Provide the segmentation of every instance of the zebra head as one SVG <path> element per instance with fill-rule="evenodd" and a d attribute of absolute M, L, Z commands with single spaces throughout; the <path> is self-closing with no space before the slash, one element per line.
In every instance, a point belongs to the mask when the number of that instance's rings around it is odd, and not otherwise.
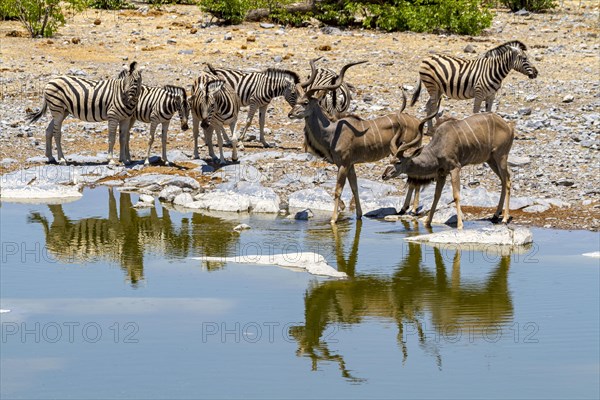
<path fill-rule="evenodd" d="M 525 53 L 524 49 L 517 47 L 511 47 L 516 54 L 513 66 L 514 70 L 523 74 L 527 76 L 531 79 L 535 79 L 538 74 L 538 70 L 531 63 L 528 58 L 526 53 Z"/>
<path fill-rule="evenodd" d="M 179 109 L 179 115 L 181 122 L 181 128 L 184 132 L 185 131 L 189 129 L 188 120 L 190 112 L 190 104 L 189 104 L 185 90 L 184 90 L 182 95 L 180 97 L 180 101 L 181 103 Z"/>
<path fill-rule="evenodd" d="M 198 78 L 194 85 L 192 92 L 194 107 L 201 120 L 201 126 L 205 129 L 210 126 L 216 104 L 215 95 L 224 88 L 225 81 L 212 76 L 205 75 Z"/>
<path fill-rule="evenodd" d="M 132 106 L 136 105 L 141 90 L 142 82 L 142 72 L 140 69 L 136 69 L 137 65 L 135 61 L 130 64 L 129 71 L 125 70 L 120 73 L 118 78 L 122 80 L 122 98 L 125 104 Z"/>

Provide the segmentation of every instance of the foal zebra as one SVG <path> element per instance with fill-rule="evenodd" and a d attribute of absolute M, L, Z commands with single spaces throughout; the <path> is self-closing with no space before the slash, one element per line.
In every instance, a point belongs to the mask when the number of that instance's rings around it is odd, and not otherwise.
<path fill-rule="evenodd" d="M 417 101 L 421 90 L 421 84 L 425 85 L 430 97 L 425 108 L 427 116 L 438 109 L 442 93 L 452 99 L 475 99 L 473 113 L 479 113 L 482 101 L 485 100 L 487 113 L 491 111 L 496 92 L 500 89 L 502 81 L 512 69 L 533 79 L 537 77 L 538 71 L 530 62 L 525 52 L 527 48 L 522 42 L 514 40 L 503 44 L 486 52 L 479 58 L 472 60 L 468 60 L 438 53 L 423 60 L 419 69 L 419 77 L 416 90 L 411 99 L 411 107 Z M 432 131 L 432 122 L 428 121 L 428 131 Z"/>
<path fill-rule="evenodd" d="M 130 130 L 136 120 L 150 124 L 150 134 L 147 155 L 144 163 L 148 166 L 150 154 L 154 139 L 156 129 L 159 123 L 162 125 L 162 133 L 161 137 L 162 149 L 162 159 L 166 165 L 170 165 L 166 155 L 167 133 L 170 121 L 174 114 L 178 112 L 181 123 L 181 129 L 185 132 L 188 128 L 188 120 L 190 109 L 185 89 L 178 86 L 166 85 L 162 87 L 153 87 L 142 85 L 137 106 L 126 127 L 126 137 L 125 141 L 127 158 L 130 159 L 129 148 L 129 138 Z"/>
<path fill-rule="evenodd" d="M 199 125 L 203 127 L 205 142 L 208 147 L 210 157 L 215 161 L 217 158 L 213 149 L 212 138 L 212 132 L 216 131 L 217 138 L 220 154 L 220 161 L 221 165 L 225 163 L 223 152 L 223 135 L 225 135 L 224 124 L 229 124 L 232 136 L 232 160 L 237 162 L 237 142 L 238 138 L 235 134 L 235 127 L 240 106 L 240 101 L 233 88 L 222 79 L 207 72 L 203 72 L 194 82 L 190 99 L 190 104 L 192 112 L 194 144 L 194 157 L 199 159 L 198 144 Z"/>
<path fill-rule="evenodd" d="M 290 106 L 295 106 L 297 97 L 295 90 L 295 85 L 299 82 L 300 78 L 295 72 L 283 69 L 271 68 L 258 72 L 249 72 L 226 68 L 214 68 L 211 64 L 206 63 L 209 72 L 225 80 L 235 91 L 239 97 L 241 106 L 249 106 L 248 114 L 246 124 L 239 134 L 239 140 L 243 139 L 257 110 L 259 111 L 260 141 L 264 147 L 270 147 L 264 137 L 264 130 L 267 106 L 274 98 L 283 96 Z"/>
<path fill-rule="evenodd" d="M 52 138 L 55 138 L 59 162 L 66 163 L 61 144 L 61 129 L 63 120 L 70 114 L 83 121 L 92 122 L 108 121 L 109 139 L 109 145 L 108 154 L 110 163 L 114 163 L 113 152 L 117 127 L 123 132 L 135 110 L 137 104 L 142 82 L 141 70 L 136 70 L 137 63 L 135 61 L 130 64 L 129 70 L 117 79 L 109 79 L 96 81 L 72 76 L 61 76 L 53 79 L 47 83 L 44 89 L 42 107 L 38 112 L 28 114 L 27 119 L 28 123 L 33 123 L 40 119 L 50 107 L 52 119 L 46 130 L 46 155 L 49 163 L 57 162 L 52 155 Z M 126 153 L 126 135 L 120 134 L 120 161 L 128 161 Z"/>

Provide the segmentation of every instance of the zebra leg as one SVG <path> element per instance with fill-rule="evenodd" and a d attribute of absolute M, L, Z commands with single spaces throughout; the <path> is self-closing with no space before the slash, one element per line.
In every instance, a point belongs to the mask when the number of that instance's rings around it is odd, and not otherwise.
<path fill-rule="evenodd" d="M 439 110 L 439 97 L 442 95 L 438 93 L 433 93 L 435 94 L 430 94 L 430 98 L 426 104 L 426 115 L 430 115 L 431 113 L 435 111 L 437 113 Z M 432 119 L 431 119 L 427 121 L 427 126 L 428 132 L 430 135 L 432 131 L 433 133 L 433 124 Z"/>
<path fill-rule="evenodd" d="M 113 152 L 116 138 L 116 132 L 118 124 L 118 121 L 113 119 L 108 120 L 109 142 L 108 155 L 109 161 L 109 165 L 114 165 L 115 163 L 113 156 Z"/>
<path fill-rule="evenodd" d="M 66 160 L 63 153 L 62 148 L 61 142 L 62 128 L 62 124 L 64 119 L 67 115 L 62 114 L 54 117 L 53 120 L 54 124 L 53 128 L 53 137 L 54 137 L 57 149 L 58 161 L 62 165 L 66 164 Z"/>
<path fill-rule="evenodd" d="M 131 159 L 129 146 L 129 142 L 130 136 L 129 134 L 132 123 L 132 119 L 128 119 L 119 122 L 119 135 L 120 155 L 119 160 L 125 164 L 129 164 Z"/>
<path fill-rule="evenodd" d="M 234 162 L 238 161 L 237 146 L 238 148 L 238 138 L 236 138 L 235 131 L 236 121 L 235 121 L 230 124 L 230 128 L 232 136 L 232 142 L 231 140 L 232 148 L 232 161 Z M 223 126 L 222 129 L 223 134 L 225 134 L 225 130 Z"/>
<path fill-rule="evenodd" d="M 486 108 L 486 112 L 491 112 L 492 110 L 493 103 L 495 98 L 496 92 L 493 93 L 486 97 L 485 102 Z"/>
<path fill-rule="evenodd" d="M 156 121 L 152 121 L 150 125 L 150 134 L 149 138 L 147 154 L 146 158 L 144 162 L 145 165 L 149 165 L 149 158 L 151 153 L 151 149 L 154 141 L 155 133 L 158 124 Z"/>
<path fill-rule="evenodd" d="M 223 136 L 225 133 L 224 129 L 222 125 L 218 126 L 220 127 L 214 129 L 214 131 L 217 137 L 217 141 L 219 149 L 220 154 L 219 163 L 220 165 L 226 164 L 223 151 Z"/>
<path fill-rule="evenodd" d="M 249 106 L 246 123 L 243 129 L 238 137 L 238 139 L 240 142 L 244 139 L 248 129 L 253 119 L 257 109 L 257 105 L 256 104 L 252 102 Z"/>
<path fill-rule="evenodd" d="M 264 131 L 266 115 L 267 105 L 260 107 L 259 112 L 260 135 L 260 141 L 263 145 L 266 149 L 272 146 L 265 140 L 264 135 Z"/>
<path fill-rule="evenodd" d="M 214 151 L 212 139 L 212 134 L 214 130 L 213 126 L 212 125 L 207 128 L 203 128 L 204 136 L 205 143 L 207 144 L 209 155 L 214 162 L 218 159 L 215 154 Z M 222 140 L 219 134 L 217 133 L 219 139 L 222 144 Z"/>
<path fill-rule="evenodd" d="M 167 158 L 167 135 L 168 129 L 170 122 L 170 120 L 167 121 L 162 123 L 162 134 L 161 138 L 162 150 L 162 157 L 163 161 L 166 166 L 169 166 L 170 164 Z"/>
<path fill-rule="evenodd" d="M 46 129 L 46 156 L 48 159 L 48 163 L 52 164 L 56 164 L 56 160 L 52 155 L 52 142 L 54 130 L 54 116 Z"/>
<path fill-rule="evenodd" d="M 473 113 L 479 113 L 481 108 L 481 104 L 486 97 L 480 88 L 475 88 L 474 105 L 473 109 Z M 486 104 L 486 109 L 487 107 L 487 102 Z"/>
<path fill-rule="evenodd" d="M 194 159 L 199 159 L 198 145 L 199 127 L 199 119 L 195 117 L 193 117 L 192 123 L 192 127 L 194 143 Z M 204 132 L 205 141 L 205 145 L 207 142 L 206 137 L 206 133 Z"/>

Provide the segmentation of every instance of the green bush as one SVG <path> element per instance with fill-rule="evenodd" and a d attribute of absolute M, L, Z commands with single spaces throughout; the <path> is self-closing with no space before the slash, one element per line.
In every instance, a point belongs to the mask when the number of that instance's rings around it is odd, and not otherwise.
<path fill-rule="evenodd" d="M 129 6 L 127 2 L 123 0 L 92 0 L 89 4 L 90 8 L 98 9 L 111 10 L 117 10 L 125 8 Z"/>
<path fill-rule="evenodd" d="M 2 0 L 2 13 L 6 12 L 17 16 L 17 18 L 28 31 L 31 37 L 52 37 L 59 27 L 65 24 L 65 16 L 61 4 L 61 0 Z M 87 5 L 87 0 L 68 0 L 63 3 L 75 11 L 82 11 Z"/>
<path fill-rule="evenodd" d="M 210 13 L 214 16 L 222 20 L 228 24 L 238 24 L 243 21 L 247 13 L 251 8 L 252 2 L 248 0 L 201 0 L 200 6 L 202 10 Z"/>
<path fill-rule="evenodd" d="M 299 25 L 308 18 L 313 17 L 327 24 L 342 26 L 356 26 L 393 31 L 401 31 L 430 32 L 443 31 L 462 34 L 479 34 L 484 29 L 490 26 L 493 16 L 489 6 L 482 4 L 482 0 L 394 0 L 390 1 L 376 0 L 325 0 L 315 3 L 315 9 L 307 14 L 288 13 L 283 10 L 277 10 L 270 16 L 281 23 L 287 23 L 295 26 Z"/>
<path fill-rule="evenodd" d="M 549 10 L 557 7 L 557 0 L 502 0 L 502 3 L 512 11 L 514 12 L 523 9 L 534 12 L 540 12 Z"/>

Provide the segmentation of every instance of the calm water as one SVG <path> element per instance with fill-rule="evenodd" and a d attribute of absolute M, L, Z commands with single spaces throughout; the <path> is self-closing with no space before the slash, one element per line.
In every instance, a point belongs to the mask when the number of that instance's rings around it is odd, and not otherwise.
<path fill-rule="evenodd" d="M 307 223 L 271 216 L 184 213 L 160 207 L 148 210 L 132 209 L 138 196 L 102 188 L 86 190 L 82 200 L 60 205 L 1 204 L 1 307 L 12 311 L 1 315 L 0 398 L 305 398 L 477 398 L 482 397 L 599 398 L 600 261 L 580 254 L 600 250 L 599 233 L 534 230 L 535 244 L 522 252 L 502 255 L 494 250 L 460 251 L 408 244 L 402 239 L 423 229 L 411 224 L 345 220 L 333 231 L 325 215 Z M 205 262 L 188 257 L 289 253 L 300 250 L 322 253 L 332 265 L 352 276 L 347 280 L 333 280 L 279 267 Z M 241 221 L 253 228 L 238 234 L 231 231 Z"/>

